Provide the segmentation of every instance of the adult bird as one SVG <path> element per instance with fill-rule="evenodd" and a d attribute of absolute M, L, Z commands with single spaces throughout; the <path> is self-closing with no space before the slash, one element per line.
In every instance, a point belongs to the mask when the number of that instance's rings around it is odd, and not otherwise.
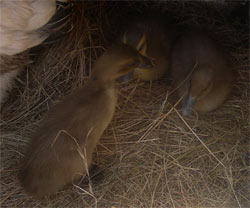
<path fill-rule="evenodd" d="M 66 6 L 67 4 L 65 0 L 60 0 L 60 4 L 65 6 L 63 9 L 57 9 L 57 0 L 22 0 L 16 1 L 4 0 L 0 0 L 0 105 L 4 100 L 8 91 L 11 89 L 13 80 L 24 66 L 28 63 L 28 52 L 27 50 L 42 43 L 46 39 L 53 33 L 66 25 L 69 19 L 71 11 L 70 6 Z"/>

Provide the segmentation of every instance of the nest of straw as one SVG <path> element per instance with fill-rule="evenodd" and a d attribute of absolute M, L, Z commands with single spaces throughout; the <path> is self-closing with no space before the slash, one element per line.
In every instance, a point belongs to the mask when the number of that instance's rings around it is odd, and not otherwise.
<path fill-rule="evenodd" d="M 228 20 L 212 3 L 190 2 L 160 2 L 156 3 L 148 2 L 77 2 L 73 9 L 73 18 L 74 27 L 70 33 L 55 43 L 43 46 L 39 50 L 34 52 L 34 62 L 28 65 L 18 78 L 10 97 L 5 105 L 1 114 L 1 207 L 142 207 L 249 207 L 250 202 L 249 185 L 249 82 L 248 31 L 236 20 Z M 102 137 L 95 153 L 95 160 L 102 169 L 102 176 L 98 183 L 90 181 L 89 185 L 82 186 L 74 185 L 66 188 L 51 198 L 38 201 L 28 196 L 20 186 L 17 176 L 20 160 L 30 140 L 30 136 L 37 128 L 44 114 L 53 105 L 66 95 L 83 85 L 91 73 L 92 65 L 112 39 L 116 38 L 121 24 L 128 15 L 139 14 L 152 9 L 162 11 L 172 16 L 175 24 L 183 27 L 195 25 L 209 27 L 220 38 L 221 42 L 233 57 L 234 68 L 237 73 L 231 96 L 223 105 L 213 112 L 186 117 L 182 117 L 178 110 L 178 103 L 173 88 L 166 84 L 166 80 L 161 80 L 151 83 L 147 83 L 137 80 L 120 86 L 119 101 L 114 118 Z"/>

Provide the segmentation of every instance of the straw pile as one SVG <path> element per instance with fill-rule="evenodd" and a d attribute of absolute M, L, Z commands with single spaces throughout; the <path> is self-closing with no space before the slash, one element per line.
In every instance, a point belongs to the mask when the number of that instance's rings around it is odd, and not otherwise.
<path fill-rule="evenodd" d="M 213 4 L 194 2 L 184 3 L 172 2 L 168 3 L 160 2 L 156 3 L 144 2 L 89 2 L 76 4 L 73 11 L 74 29 L 61 40 L 51 45 L 47 45 L 36 51 L 34 60 L 20 75 L 8 101 L 5 105 L 1 114 L 1 207 L 150 207 L 226 207 L 250 207 L 249 161 L 250 157 L 249 144 L 249 71 L 248 31 L 236 18 L 229 20 Z M 66 95 L 83 85 L 91 72 L 92 65 L 112 39 L 116 38 L 120 28 L 121 23 L 127 16 L 142 13 L 152 8 L 169 14 L 178 26 L 200 25 L 212 29 L 233 57 L 234 67 L 237 73 L 232 94 L 225 104 L 213 112 L 186 117 L 182 117 L 178 110 L 178 103 L 173 88 L 167 85 L 165 79 L 148 84 L 138 80 L 120 86 L 119 104 L 112 122 L 104 134 L 97 148 L 95 160 L 102 170 L 101 177 L 97 182 L 93 181 L 88 185 L 79 185 L 70 186 L 53 197 L 39 201 L 33 199 L 24 193 L 17 179 L 17 174 L 20 160 L 29 141 L 30 136 L 37 128 L 45 112 L 53 105 Z"/>

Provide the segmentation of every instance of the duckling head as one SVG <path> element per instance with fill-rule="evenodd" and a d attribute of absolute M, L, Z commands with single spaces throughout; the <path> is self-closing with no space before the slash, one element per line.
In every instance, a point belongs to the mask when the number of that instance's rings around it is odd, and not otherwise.
<path fill-rule="evenodd" d="M 125 44 L 128 44 L 132 46 L 138 50 L 142 55 L 147 56 L 146 54 L 147 48 L 147 37 L 145 32 L 138 30 L 139 31 L 131 30 L 132 31 L 127 31 L 123 34 L 122 38 L 122 42 Z"/>
<path fill-rule="evenodd" d="M 112 47 L 107 50 L 99 59 L 96 63 L 93 70 L 93 76 L 94 78 L 104 82 L 111 82 L 123 76 L 128 74 L 133 73 L 134 69 L 138 67 L 150 68 L 153 67 L 152 60 L 147 57 L 146 57 L 139 53 L 136 49 L 129 45 L 125 44 L 120 44 Z"/>
<path fill-rule="evenodd" d="M 190 115 L 192 111 L 195 107 L 196 102 L 205 97 L 206 97 L 211 90 L 213 86 L 213 71 L 211 67 L 200 67 L 196 69 L 195 69 L 192 75 L 189 83 L 187 86 L 188 89 L 186 89 L 187 92 L 185 97 L 184 98 L 182 103 L 182 107 L 181 111 L 184 116 L 189 115 Z"/>
<path fill-rule="evenodd" d="M 122 37 L 122 43 L 127 44 L 135 48 L 138 52 L 144 56 L 149 58 L 149 57 L 147 54 L 147 36 L 145 31 L 142 31 L 145 29 L 141 27 L 143 26 L 138 25 L 137 30 L 129 30 L 124 33 Z M 122 77 L 124 81 L 125 80 L 129 80 L 133 78 L 133 76 L 136 77 L 143 77 L 143 73 L 145 77 L 150 71 L 147 69 L 149 68 L 141 67 L 142 66 L 135 68 L 134 74 L 130 74 L 127 76 Z M 150 58 L 153 61 L 151 57 Z M 155 63 L 154 64 L 155 66 Z"/>

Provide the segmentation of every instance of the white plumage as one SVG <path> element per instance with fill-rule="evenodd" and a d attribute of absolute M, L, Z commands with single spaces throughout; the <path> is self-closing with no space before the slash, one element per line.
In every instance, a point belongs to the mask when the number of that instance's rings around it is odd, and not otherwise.
<path fill-rule="evenodd" d="M 24 67 L 23 61 L 28 59 L 26 55 L 22 61 L 20 57 L 20 54 L 28 49 L 38 45 L 44 41 L 50 34 L 51 27 L 46 25 L 52 17 L 56 12 L 56 0 L 0 0 L 0 55 L 5 61 L 1 63 L 0 74 L 0 104 L 2 103 L 7 91 L 11 89 L 11 83 L 15 77 L 18 72 Z M 13 56 L 17 56 L 15 55 L 19 54 L 20 65 Z M 12 63 L 15 67 L 11 67 Z M 59 0 L 64 2 L 66 0 Z M 9 65 L 5 65 L 6 62 Z"/>
<path fill-rule="evenodd" d="M 36 32 L 39 28 L 46 24 L 56 12 L 56 0 L 21 0 L 17 1 L 7 0 L 0 0 L 0 35 L 0 54 L 10 55 L 14 55 L 39 44 L 48 37 L 48 34 L 40 34 Z"/>

